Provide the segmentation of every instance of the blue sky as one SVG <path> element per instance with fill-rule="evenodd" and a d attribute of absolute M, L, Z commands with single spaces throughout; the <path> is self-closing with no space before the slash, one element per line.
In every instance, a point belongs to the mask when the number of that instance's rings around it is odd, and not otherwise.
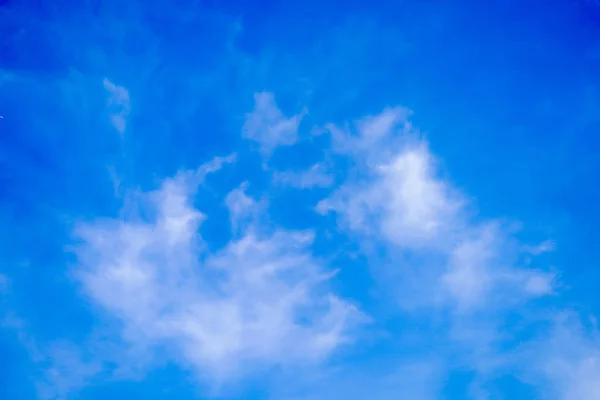
<path fill-rule="evenodd" d="M 600 7 L 596 1 L 425 1 L 338 2 L 58 1 L 50 5 L 11 0 L 0 2 L 0 357 L 0 397 L 8 399 L 355 399 L 600 399 L 600 309 L 597 235 L 600 167 Z"/>

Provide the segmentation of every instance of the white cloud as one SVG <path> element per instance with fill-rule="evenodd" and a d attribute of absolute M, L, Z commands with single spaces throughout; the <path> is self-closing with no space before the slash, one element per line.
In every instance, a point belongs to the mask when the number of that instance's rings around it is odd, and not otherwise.
<path fill-rule="evenodd" d="M 555 285 L 556 275 L 551 272 L 528 271 L 521 275 L 524 279 L 524 288 L 527 293 L 533 296 L 538 296 L 547 295 L 555 293 Z"/>
<path fill-rule="evenodd" d="M 354 133 L 329 123 L 326 127 L 331 135 L 333 150 L 339 153 L 351 155 L 358 161 L 365 162 L 371 167 L 380 164 L 388 163 L 396 154 L 395 150 L 399 142 L 408 143 L 417 132 L 413 128 L 408 118 L 411 114 L 410 110 L 403 107 L 387 108 L 377 115 L 371 115 L 355 122 Z"/>
<path fill-rule="evenodd" d="M 549 252 L 551 252 L 555 250 L 556 245 L 554 241 L 549 239 L 544 241 L 543 242 L 533 246 L 529 245 L 523 246 L 524 251 L 531 254 L 531 255 L 535 256 Z"/>
<path fill-rule="evenodd" d="M 130 99 L 128 90 L 121 86 L 115 84 L 106 78 L 103 81 L 104 88 L 109 93 L 108 102 L 111 123 L 118 132 L 122 134 L 125 132 L 127 124 L 127 119 L 130 112 Z"/>
<path fill-rule="evenodd" d="M 390 108 L 377 115 L 368 117 L 355 123 L 355 133 L 329 126 L 336 151 L 349 156 L 356 165 L 348 180 L 329 197 L 318 204 L 317 209 L 320 213 L 335 212 L 341 227 L 361 235 L 363 239 L 382 241 L 395 249 L 392 253 L 409 251 L 432 260 L 419 267 L 430 271 L 415 271 L 400 259 L 386 263 L 407 272 L 398 274 L 412 287 L 402 287 L 412 293 L 410 301 L 413 305 L 418 302 L 415 296 L 420 297 L 423 304 L 435 304 L 456 307 L 461 310 L 493 304 L 501 300 L 505 306 L 517 299 L 552 293 L 552 275 L 513 266 L 514 258 L 518 251 L 499 222 L 492 220 L 473 221 L 466 197 L 447 180 L 441 178 L 436 159 L 429 150 L 427 144 L 406 118 L 411 114 L 404 108 Z M 504 292 L 512 294 L 510 298 Z"/>
<path fill-rule="evenodd" d="M 229 211 L 230 217 L 230 224 L 234 232 L 237 232 L 241 226 L 247 226 L 247 225 L 258 210 L 258 206 L 256 202 L 245 193 L 248 183 L 244 182 L 240 187 L 230 192 L 225 199 L 225 203 Z"/>
<path fill-rule="evenodd" d="M 119 335 L 131 357 L 109 356 L 111 364 L 118 358 L 149 364 L 155 354 L 164 354 L 213 382 L 219 383 L 271 367 L 318 363 L 354 337 L 353 328 L 364 320 L 359 310 L 333 292 L 327 284 L 333 273 L 311 255 L 314 232 L 292 232 L 260 224 L 265 206 L 248 195 L 246 182 L 225 197 L 234 236 L 221 250 L 209 251 L 199 232 L 206 215 L 193 206 L 195 193 L 205 177 L 236 157 L 218 158 L 194 171 L 184 171 L 163 182 L 157 191 L 132 195 L 123 218 L 98 220 L 81 224 L 76 231 L 80 241 L 75 250 L 78 260 L 75 272 L 86 295 L 113 321 L 119 322 Z M 357 122 L 351 130 L 329 125 L 334 151 L 347 157 L 352 165 L 346 181 L 316 206 L 319 212 L 335 212 L 341 229 L 351 232 L 369 256 L 371 242 L 379 250 L 373 268 L 392 269 L 387 283 L 393 285 L 403 310 L 422 311 L 424 307 L 439 307 L 449 319 L 444 321 L 445 345 L 459 355 L 458 362 L 485 373 L 509 362 L 495 349 L 499 339 L 500 313 L 529 299 L 555 293 L 554 273 L 525 268 L 517 261 L 522 254 L 535 256 L 554 249 L 551 240 L 536 246 L 526 246 L 513 239 L 501 221 L 474 217 L 466 196 L 441 175 L 438 160 L 407 119 L 411 112 L 403 108 L 390 108 Z M 594 398 L 599 367 L 597 351 L 569 353 L 547 352 L 541 375 L 557 378 L 556 392 L 565 398 Z M 256 95 L 256 108 L 247 118 L 243 136 L 259 143 L 262 154 L 268 156 L 278 146 L 295 144 L 301 114 L 287 119 L 276 106 L 270 93 Z M 405 364 L 394 377 L 370 380 L 381 386 L 383 399 L 409 392 L 419 398 L 435 398 L 444 366 L 437 363 Z M 81 386 L 103 368 L 103 357 L 87 361 L 67 346 L 58 348 L 59 359 L 49 369 L 50 390 L 60 394 Z M 272 183 L 302 188 L 332 186 L 334 179 L 320 163 L 305 171 L 274 172 Z M 128 96 L 109 81 L 104 82 L 119 107 Z M 350 390 L 333 390 L 359 398 L 364 397 L 357 382 L 349 382 Z M 82 371 L 69 378 L 70 368 Z M 594 350 L 599 346 L 587 340 Z"/>
<path fill-rule="evenodd" d="M 490 290 L 493 283 L 493 278 L 494 272 L 491 268 L 496 256 L 496 243 L 492 243 L 496 240 L 495 233 L 492 227 L 488 227 L 472 240 L 467 240 L 457 245 L 451 252 L 449 256 L 448 269 L 441 277 L 442 285 L 451 296 L 458 304 L 460 308 L 467 307 L 485 301 L 485 293 Z"/>
<path fill-rule="evenodd" d="M 254 110 L 246 115 L 245 122 L 243 128 L 243 137 L 259 144 L 261 153 L 266 156 L 270 155 L 277 146 L 288 146 L 294 144 L 298 138 L 298 128 L 304 112 L 288 117 L 284 116 L 276 104 L 273 93 L 263 92 L 255 94 L 255 106 Z"/>
<path fill-rule="evenodd" d="M 571 313 L 565 313 L 559 315 L 555 320 L 545 339 L 529 344 L 521 355 L 524 363 L 530 367 L 524 373 L 524 378 L 530 381 L 535 382 L 542 388 L 542 393 L 549 398 L 565 400 L 594 399 L 600 399 L 600 337 L 596 326 L 585 327 L 577 316 Z"/>
<path fill-rule="evenodd" d="M 327 280 L 332 275 L 311 256 L 310 248 L 313 238 L 312 232 L 291 232 L 279 230 L 263 233 L 259 226 L 252 226 L 216 253 L 208 253 L 197 230 L 206 216 L 191 205 L 194 189 L 188 178 L 198 174 L 180 174 L 175 178 L 165 180 L 159 190 L 145 194 L 138 198 L 144 208 L 153 212 L 154 218 L 149 221 L 132 217 L 125 220 L 103 220 L 81 225 L 77 231 L 81 244 L 76 251 L 79 263 L 76 273 L 91 300 L 122 323 L 122 336 L 126 343 L 151 350 L 164 348 L 173 349 L 174 358 L 188 365 L 201 374 L 220 381 L 245 373 L 249 364 L 256 370 L 269 366 L 320 361 L 351 338 L 349 330 L 360 317 L 360 313 L 347 302 L 339 298 L 328 289 Z M 226 198 L 235 222 L 253 202 L 239 189 Z"/>
<path fill-rule="evenodd" d="M 528 298 L 552 294 L 554 290 L 553 284 L 555 277 L 553 273 L 520 268 L 511 265 L 511 258 L 516 250 L 499 223 L 491 223 L 481 226 L 471 227 L 472 237 L 464 240 L 454 247 L 450 253 L 447 270 L 442 276 L 442 285 L 455 301 L 459 309 L 475 307 L 480 308 L 488 308 L 506 307 Z"/>
<path fill-rule="evenodd" d="M 498 348 L 510 333 L 502 332 L 503 315 L 521 309 L 523 303 L 533 298 L 554 293 L 554 273 L 526 268 L 520 256 L 533 255 L 548 250 L 549 246 L 532 249 L 519 244 L 502 221 L 477 217 L 467 198 L 449 180 L 442 177 L 438 163 L 425 142 L 406 119 L 410 113 L 401 108 L 386 109 L 380 116 L 371 116 L 344 130 L 329 126 L 335 150 L 348 158 L 354 166 L 349 172 L 347 181 L 317 205 L 317 212 L 335 212 L 340 229 L 350 232 L 361 245 L 375 273 L 382 278 L 382 283 L 395 297 L 403 311 L 409 311 L 413 317 L 431 315 L 433 311 L 443 310 L 449 317 L 439 328 L 449 333 L 443 340 L 445 350 L 459 356 L 454 361 L 475 371 L 483 380 L 511 364 L 512 360 Z M 487 396 L 482 386 L 477 395 Z"/>
<path fill-rule="evenodd" d="M 321 202 L 318 206 L 319 212 L 337 211 L 343 224 L 347 224 L 352 230 L 378 232 L 387 240 L 402 247 L 438 246 L 445 240 L 447 234 L 454 229 L 459 222 L 457 216 L 461 202 L 460 198 L 454 195 L 448 185 L 434 176 L 432 169 L 432 157 L 424 146 L 404 148 L 387 163 L 378 164 L 367 171 L 369 177 L 344 184 L 332 197 Z"/>
<path fill-rule="evenodd" d="M 316 187 L 324 188 L 329 187 L 334 183 L 334 179 L 333 175 L 327 172 L 323 164 L 317 163 L 307 170 L 301 171 L 293 171 L 275 172 L 273 175 L 273 182 L 277 185 L 283 185 L 297 188 L 306 189 Z"/>

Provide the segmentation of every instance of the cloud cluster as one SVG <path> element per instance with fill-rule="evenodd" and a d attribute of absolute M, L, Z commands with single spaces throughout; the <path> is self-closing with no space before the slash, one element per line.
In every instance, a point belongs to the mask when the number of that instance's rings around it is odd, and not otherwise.
<path fill-rule="evenodd" d="M 173 358 L 192 367 L 202 376 L 219 381 L 227 380 L 244 372 L 249 364 L 255 370 L 275 366 L 319 361 L 351 339 L 349 332 L 361 317 L 357 309 L 328 289 L 327 282 L 332 273 L 311 256 L 312 232 L 293 232 L 280 229 L 268 230 L 252 222 L 240 224 L 251 212 L 256 203 L 239 188 L 230 193 L 226 200 L 233 226 L 240 228 L 239 233 L 223 248 L 215 252 L 208 251 L 199 232 L 201 222 L 208 217 L 193 206 L 197 185 L 200 179 L 197 173 L 189 174 L 180 173 L 177 177 L 165 180 L 159 189 L 136 197 L 149 218 L 133 215 L 124 219 L 96 221 L 80 225 L 76 231 L 81 244 L 76 248 L 79 264 L 76 273 L 90 299 L 122 324 L 122 337 L 125 342 L 146 352 L 168 349 L 177 355 Z"/>
<path fill-rule="evenodd" d="M 387 3 L 388 18 L 378 2 L 365 6 L 296 2 L 258 10 L 248 2 L 88 2 L 3 2 L 0 8 L 0 115 L 4 229 L 0 276 L 0 350 L 0 397 L 56 399 L 91 398 L 202 397 L 292 400 L 346 399 L 350 400 L 538 398 L 552 400 L 600 399 L 600 340 L 597 323 L 577 301 L 593 301 L 592 281 L 582 288 L 568 286 L 569 274 L 593 277 L 595 218 L 590 181 L 598 170 L 591 132 L 598 121 L 593 96 L 600 81 L 592 65 L 593 42 L 580 17 L 600 0 L 547 3 L 533 27 L 526 11 L 521 22 L 504 2 L 474 2 L 471 7 L 429 7 L 417 1 Z M 434 136 L 430 140 L 413 125 L 412 110 L 397 104 L 411 105 Z M 237 154 L 203 163 L 217 154 Z M 26 361 L 16 342 L 31 356 Z M 530 221 L 521 226 L 513 217 Z"/>
<path fill-rule="evenodd" d="M 437 262 L 420 267 L 431 271 L 422 272 L 420 301 L 449 304 L 461 310 L 492 305 L 512 305 L 516 299 L 545 295 L 553 293 L 553 273 L 519 268 L 511 257 L 518 255 L 518 250 L 500 221 L 475 219 L 466 197 L 448 181 L 441 177 L 437 161 L 425 141 L 408 120 L 409 113 L 403 108 L 385 109 L 381 114 L 364 118 L 356 123 L 354 131 L 330 126 L 334 148 L 340 153 L 351 157 L 355 164 L 355 169 L 349 180 L 336 189 L 332 196 L 319 202 L 317 209 L 320 213 L 336 212 L 341 228 L 359 234 L 359 240 L 373 240 L 386 243 L 397 251 L 438 255 Z M 396 269 L 403 270 L 403 265 L 395 264 Z"/>
<path fill-rule="evenodd" d="M 270 220 L 270 205 L 247 194 L 249 181 L 230 189 L 220 202 L 228 210 L 229 239 L 217 250 L 208 246 L 202 224 L 214 216 L 199 209 L 196 200 L 203 195 L 205 178 L 236 162 L 236 155 L 214 159 L 193 171 L 181 170 L 175 176 L 163 179 L 154 191 L 127 193 L 126 206 L 119 217 L 81 221 L 75 230 L 76 244 L 71 247 L 77 259 L 73 273 L 83 292 L 109 328 L 104 334 L 118 332 L 111 347 L 90 338 L 87 352 L 69 343 L 49 346 L 45 357 L 35 345 L 29 345 L 48 368 L 42 390 L 49 397 L 66 396 L 110 368 L 121 371 L 150 368 L 156 363 L 172 362 L 194 372 L 201 381 L 218 385 L 273 369 L 324 366 L 335 351 L 360 339 L 366 316 L 350 301 L 338 295 L 330 283 L 337 271 L 312 254 L 318 230 L 292 231 Z M 345 126 L 325 125 L 330 135 L 329 157 L 308 169 L 279 171 L 263 165 L 263 172 L 271 176 L 266 192 L 287 186 L 298 189 L 323 188 L 327 193 L 313 206 L 316 214 L 334 214 L 337 226 L 328 226 L 356 244 L 367 260 L 374 277 L 379 278 L 380 298 L 395 307 L 396 317 L 430 322 L 430 315 L 443 315 L 423 337 L 437 357 L 402 359 L 390 365 L 390 373 L 372 372 L 362 379 L 341 379 L 345 373 L 360 375 L 362 366 L 326 373 L 311 384 L 322 389 L 311 398 L 362 398 L 370 394 L 365 385 L 377 385 L 380 398 L 396 398 L 402 392 L 421 398 L 436 398 L 451 362 L 476 373 L 471 397 L 488 396 L 483 384 L 491 377 L 507 372 L 542 388 L 549 398 L 572 399 L 599 397 L 600 347 L 597 338 L 579 324 L 577 316 L 550 321 L 550 332 L 516 346 L 517 335 L 504 328 L 508 315 L 518 315 L 528 325 L 546 317 L 525 315 L 530 303 L 558 292 L 554 271 L 530 267 L 530 259 L 553 250 L 555 244 L 550 240 L 537 244 L 522 243 L 512 235 L 514 229 L 506 220 L 478 217 L 473 202 L 444 175 L 441 161 L 432 153 L 425 137 L 410 124 L 410 110 L 395 106 Z M 303 113 L 288 118 L 276 105 L 272 93 L 258 93 L 253 111 L 246 115 L 241 136 L 256 144 L 264 160 L 280 146 L 292 146 L 299 142 L 298 129 Z M 130 105 L 127 90 L 105 79 L 104 85 L 110 96 L 109 109 L 115 129 L 125 132 Z M 297 398 L 284 389 L 281 398 Z M 331 379 L 343 381 L 344 385 L 331 385 Z M 0 274 L 0 295 L 5 278 Z"/>

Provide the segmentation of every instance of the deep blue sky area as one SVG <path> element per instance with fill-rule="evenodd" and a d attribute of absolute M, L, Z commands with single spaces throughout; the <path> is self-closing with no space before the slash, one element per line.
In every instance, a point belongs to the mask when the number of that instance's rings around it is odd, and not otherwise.
<path fill-rule="evenodd" d="M 596 0 L 298 1 L 54 1 L 0 0 L 0 399 L 335 399 L 600 399 L 599 270 L 600 178 L 600 3 Z"/>

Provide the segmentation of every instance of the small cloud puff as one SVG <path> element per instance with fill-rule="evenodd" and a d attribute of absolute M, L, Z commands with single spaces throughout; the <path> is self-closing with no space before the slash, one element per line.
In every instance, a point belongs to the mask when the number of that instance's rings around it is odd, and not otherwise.
<path fill-rule="evenodd" d="M 263 92 L 254 95 L 255 105 L 254 110 L 246 115 L 242 133 L 244 138 L 258 143 L 260 151 L 264 156 L 269 156 L 277 146 L 289 146 L 295 143 L 298 139 L 298 128 L 304 112 L 288 117 L 284 116 L 280 109 L 276 105 L 273 93 Z"/>

